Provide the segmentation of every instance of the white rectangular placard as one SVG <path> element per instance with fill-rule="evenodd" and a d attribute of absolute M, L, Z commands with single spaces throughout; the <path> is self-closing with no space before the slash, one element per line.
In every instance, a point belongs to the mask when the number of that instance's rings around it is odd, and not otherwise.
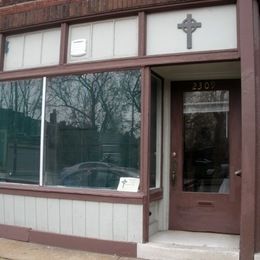
<path fill-rule="evenodd" d="M 140 181 L 140 179 L 138 178 L 122 177 L 121 176 L 117 190 L 119 191 L 132 192 L 137 192 L 139 187 Z"/>
<path fill-rule="evenodd" d="M 87 50 L 86 46 L 87 48 L 86 44 L 87 45 L 86 39 L 76 39 L 78 40 L 73 40 L 71 43 L 71 56 L 82 56 L 86 54 L 86 48 Z"/>

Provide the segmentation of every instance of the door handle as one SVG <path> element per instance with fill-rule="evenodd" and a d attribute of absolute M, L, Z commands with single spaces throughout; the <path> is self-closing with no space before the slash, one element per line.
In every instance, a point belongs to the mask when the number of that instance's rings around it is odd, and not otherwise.
<path fill-rule="evenodd" d="M 175 183 L 176 175 L 176 171 L 173 170 L 172 173 L 172 179 L 173 185 Z"/>
<path fill-rule="evenodd" d="M 177 161 L 175 157 L 172 162 L 172 170 L 171 174 L 172 184 L 174 185 L 176 180 L 177 174 Z"/>
<path fill-rule="evenodd" d="M 238 170 L 234 172 L 235 175 L 240 177 L 242 173 L 241 169 Z"/>

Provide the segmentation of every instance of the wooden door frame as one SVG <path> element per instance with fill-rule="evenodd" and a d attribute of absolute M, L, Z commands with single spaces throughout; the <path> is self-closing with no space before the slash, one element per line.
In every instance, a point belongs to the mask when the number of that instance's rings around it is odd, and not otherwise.
<path fill-rule="evenodd" d="M 230 90 L 230 104 L 232 104 L 233 108 L 230 112 L 229 121 L 229 128 L 233 129 L 232 135 L 229 135 L 229 140 L 230 148 L 229 153 L 230 163 L 229 172 L 230 180 L 237 186 L 232 186 L 229 194 L 201 193 L 196 193 L 196 198 L 205 198 L 205 200 L 212 200 L 216 202 L 222 200 L 227 201 L 227 203 L 234 202 L 236 198 L 239 202 L 239 205 L 234 204 L 234 210 L 240 214 L 240 203 L 241 185 L 239 177 L 235 176 L 233 173 L 241 167 L 241 153 L 239 152 L 241 149 L 241 143 L 234 140 L 241 140 L 241 102 L 240 80 L 229 79 L 225 80 L 204 81 L 206 80 L 196 81 L 172 82 L 171 102 L 171 114 L 178 115 L 171 119 L 171 166 L 169 180 L 170 184 L 169 205 L 169 229 L 175 229 L 176 227 L 173 219 L 174 211 L 174 195 L 180 193 L 180 196 L 184 197 L 188 197 L 190 196 L 189 192 L 185 193 L 181 192 L 182 186 L 180 179 L 175 185 L 178 185 L 177 191 L 173 189 L 171 177 L 172 167 L 172 153 L 176 151 L 179 161 L 183 162 L 183 152 L 182 139 L 177 138 L 177 151 L 176 148 L 176 138 L 173 137 L 173 134 L 183 136 L 183 126 L 178 124 L 178 122 L 182 122 L 182 93 L 186 91 L 192 91 L 191 85 L 198 82 L 202 84 L 212 82 L 216 83 L 216 90 Z M 239 233 L 240 226 L 239 219 L 237 219 L 235 226 L 226 231 L 229 233 Z M 179 164 L 177 170 L 180 173 L 176 175 L 182 176 L 182 165 Z M 224 233 L 220 224 L 221 229 L 220 232 Z M 173 152 L 173 147 L 175 144 L 175 149 Z M 178 90 L 174 92 L 174 88 Z M 205 91 L 209 89 L 201 89 Z"/>

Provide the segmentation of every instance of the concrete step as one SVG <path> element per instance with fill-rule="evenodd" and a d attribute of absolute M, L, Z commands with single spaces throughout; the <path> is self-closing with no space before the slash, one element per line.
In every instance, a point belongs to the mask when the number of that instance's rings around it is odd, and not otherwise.
<path fill-rule="evenodd" d="M 165 232 L 159 232 L 150 238 L 150 242 L 145 244 L 138 244 L 137 250 L 137 254 L 138 258 L 148 259 L 153 260 L 239 260 L 239 236 L 228 235 L 207 233 L 193 232 L 171 231 L 167 231 Z"/>

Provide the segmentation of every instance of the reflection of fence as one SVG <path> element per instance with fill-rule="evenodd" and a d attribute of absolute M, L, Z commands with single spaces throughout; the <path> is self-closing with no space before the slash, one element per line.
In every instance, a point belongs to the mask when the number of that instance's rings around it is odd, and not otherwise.
<path fill-rule="evenodd" d="M 22 179 L 27 178 L 31 179 L 32 178 L 38 178 L 39 172 L 39 156 L 40 150 L 39 146 L 26 144 L 27 145 L 20 144 L 16 144 L 16 148 L 14 144 L 8 144 L 7 153 L 7 165 L 6 169 L 7 173 L 11 176 L 17 177 Z M 16 168 L 15 170 L 13 169 L 14 161 L 15 160 L 16 162 Z M 16 149 L 16 157 L 14 151 L 14 150 Z"/>

